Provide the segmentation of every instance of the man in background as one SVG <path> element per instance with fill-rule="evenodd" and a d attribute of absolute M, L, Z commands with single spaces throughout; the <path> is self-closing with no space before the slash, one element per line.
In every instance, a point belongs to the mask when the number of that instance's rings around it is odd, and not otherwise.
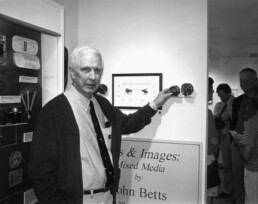
<path fill-rule="evenodd" d="M 207 143 L 207 160 L 206 165 L 207 163 L 207 169 L 209 170 L 208 166 L 212 164 L 216 159 L 217 161 L 217 151 L 219 143 L 218 133 L 216 130 L 215 124 L 214 117 L 211 110 L 209 108 L 208 110 L 208 126 Z M 207 204 L 211 204 L 213 200 L 212 198 L 218 196 L 218 185 L 220 185 L 220 179 L 215 181 L 217 181 L 216 183 L 212 182 L 212 184 L 208 181 L 212 181 L 214 177 L 214 172 L 207 172 L 207 198 L 206 202 Z M 214 82 L 213 78 L 209 77 L 208 78 L 208 101 L 212 100 L 213 94 L 214 93 L 213 86 Z"/>
<path fill-rule="evenodd" d="M 234 97 L 232 94 L 231 87 L 227 84 L 219 84 L 216 90 L 217 93 L 221 101 L 221 102 L 216 103 L 214 110 L 214 116 L 216 119 L 220 118 L 220 119 L 224 125 L 220 127 L 216 126 L 219 133 L 220 141 L 220 150 L 222 154 L 223 172 L 222 192 L 218 196 L 223 198 L 228 197 L 232 197 L 233 191 L 234 193 L 233 186 L 232 165 L 231 155 L 230 140 L 230 136 L 228 132 L 230 125 L 231 120 L 232 104 Z"/>
<path fill-rule="evenodd" d="M 234 130 L 239 133 L 243 134 L 244 127 L 244 123 L 251 117 L 255 115 L 255 111 L 249 99 L 248 95 L 252 85 L 253 80 L 257 77 L 257 73 L 254 69 L 250 68 L 244 68 L 239 74 L 240 86 L 244 93 L 238 97 L 233 100 L 232 109 L 232 120 L 230 126 L 230 130 Z M 236 200 L 236 204 L 244 204 L 245 200 L 244 177 L 244 161 L 240 154 L 239 148 L 236 142 L 232 138 L 231 147 L 232 164 L 233 180 Z"/>

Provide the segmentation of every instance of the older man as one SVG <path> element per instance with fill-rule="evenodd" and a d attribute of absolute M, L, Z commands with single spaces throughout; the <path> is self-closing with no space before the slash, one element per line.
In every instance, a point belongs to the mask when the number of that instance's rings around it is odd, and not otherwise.
<path fill-rule="evenodd" d="M 253 107 L 250 102 L 248 95 L 250 90 L 252 86 L 252 83 L 257 76 L 257 74 L 255 70 L 251 68 L 246 68 L 241 70 L 239 74 L 240 86 L 244 93 L 238 97 L 233 100 L 232 111 L 232 120 L 230 125 L 230 129 L 242 134 L 244 129 L 244 124 L 251 116 L 255 115 L 255 111 Z M 236 204 L 243 204 L 245 201 L 244 177 L 244 161 L 240 154 L 239 148 L 236 142 L 233 140 L 231 143 L 232 168 L 233 176 L 233 180 L 236 199 Z"/>
<path fill-rule="evenodd" d="M 29 166 L 29 174 L 32 181 L 36 195 L 40 203 L 65 203 L 69 204 L 74 203 L 91 203 L 106 204 L 115 203 L 116 193 L 120 175 L 120 170 L 118 166 L 121 143 L 121 134 L 130 134 L 138 131 L 151 122 L 151 118 L 156 112 L 171 96 L 166 89 L 160 92 L 153 102 L 149 103 L 131 115 L 125 115 L 118 109 L 112 106 L 108 100 L 95 93 L 99 86 L 103 70 L 103 62 L 101 54 L 98 50 L 91 46 L 87 45 L 83 45 L 75 48 L 70 56 L 70 75 L 72 79 L 72 85 L 68 90 L 54 98 L 44 106 L 39 118 L 34 134 L 30 161 Z"/>

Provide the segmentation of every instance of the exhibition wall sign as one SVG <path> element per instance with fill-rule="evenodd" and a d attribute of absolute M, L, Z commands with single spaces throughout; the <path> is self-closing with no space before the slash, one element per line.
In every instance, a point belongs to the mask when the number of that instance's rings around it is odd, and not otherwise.
<path fill-rule="evenodd" d="M 201 154 L 200 156 L 202 146 L 201 143 L 195 142 L 170 141 L 158 140 L 143 139 L 124 137 L 120 154 L 120 161 L 119 166 L 121 170 L 121 177 L 118 191 L 117 202 L 118 204 L 141 203 L 156 204 L 161 203 L 165 204 L 192 203 L 200 203 L 201 197 Z"/>

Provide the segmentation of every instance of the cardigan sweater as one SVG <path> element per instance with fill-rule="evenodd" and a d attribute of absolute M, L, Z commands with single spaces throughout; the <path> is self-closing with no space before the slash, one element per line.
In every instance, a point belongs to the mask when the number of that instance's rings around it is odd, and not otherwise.
<path fill-rule="evenodd" d="M 34 190 L 39 202 L 48 204 L 53 203 L 65 203 L 70 204 L 75 203 L 82 204 L 83 200 L 83 193 L 82 172 L 80 152 L 80 140 L 79 129 L 77 124 L 71 107 L 67 99 L 64 94 L 60 94 L 45 105 L 42 110 L 37 121 L 33 137 L 29 165 L 29 177 L 32 181 Z M 111 187 L 111 193 L 114 199 L 114 204 L 116 199 L 116 193 L 118 188 L 120 176 L 119 161 L 119 156 L 121 148 L 121 135 L 133 133 L 137 132 L 151 122 L 151 118 L 156 112 L 148 104 L 134 113 L 127 115 L 122 113 L 119 109 L 112 106 L 108 100 L 99 95 L 95 96 L 104 114 L 108 120 L 112 128 L 111 139 L 111 150 L 116 179 L 114 183 Z"/>

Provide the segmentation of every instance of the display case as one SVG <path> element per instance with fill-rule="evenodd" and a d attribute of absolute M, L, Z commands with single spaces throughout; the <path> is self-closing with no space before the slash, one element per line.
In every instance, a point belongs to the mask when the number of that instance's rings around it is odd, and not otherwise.
<path fill-rule="evenodd" d="M 0 10 L 0 178 L 0 203 L 34 203 L 37 201 L 32 188 L 32 185 L 28 177 L 28 165 L 31 143 L 33 139 L 33 132 L 37 117 L 43 105 L 52 98 L 63 91 L 64 84 L 63 73 L 63 56 L 64 52 L 63 33 L 63 20 L 64 8 L 55 3 L 47 0 L 22 1 L 16 0 L 10 1 L 2 0 Z M 50 21 L 49 19 L 55 19 Z"/>

